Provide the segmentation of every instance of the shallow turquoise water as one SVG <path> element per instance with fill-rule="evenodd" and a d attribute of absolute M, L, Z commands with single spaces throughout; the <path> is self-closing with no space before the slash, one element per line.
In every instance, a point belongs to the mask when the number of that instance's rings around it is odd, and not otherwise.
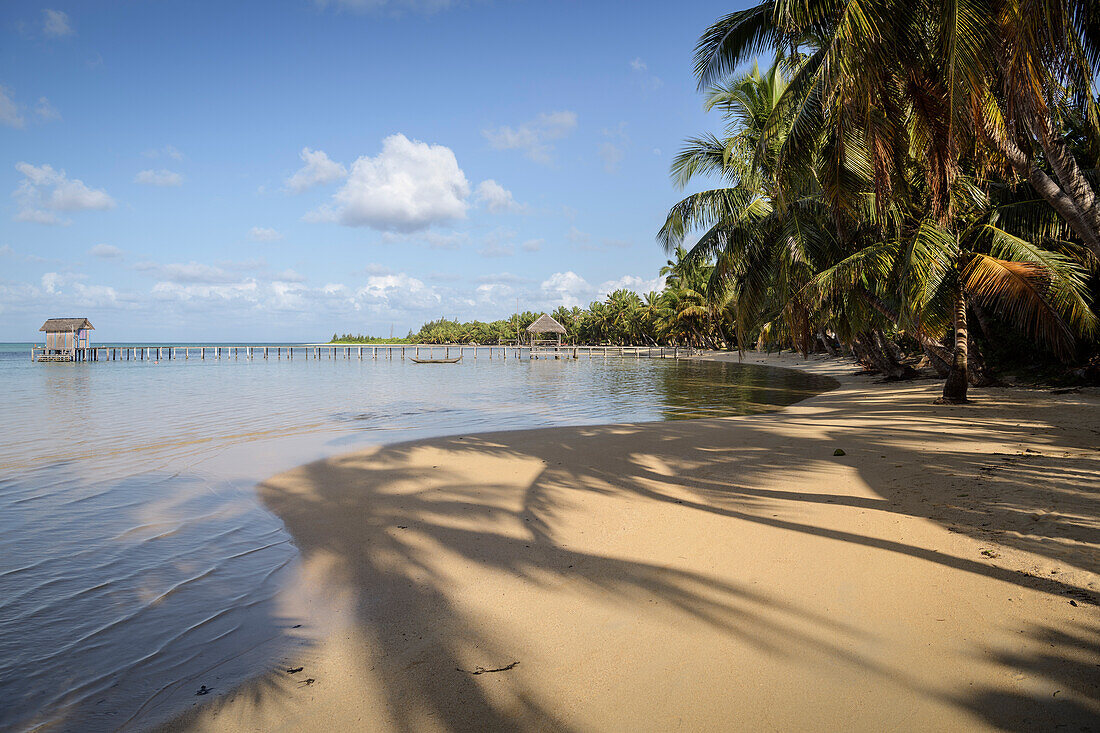
<path fill-rule="evenodd" d="M 625 358 L 562 360 L 471 359 L 456 365 L 420 365 L 397 360 L 220 359 L 37 365 L 29 360 L 29 345 L 0 345 L 0 383 L 4 388 L 4 419 L 0 423 L 0 729 L 46 726 L 69 730 L 108 730 L 146 727 L 191 700 L 199 679 L 218 679 L 223 691 L 269 660 L 285 630 L 273 624 L 270 604 L 297 556 L 282 525 L 255 500 L 253 486 L 265 477 L 307 461 L 379 443 L 464 432 L 745 414 L 774 409 L 836 386 L 831 380 L 792 371 L 726 363 Z"/>

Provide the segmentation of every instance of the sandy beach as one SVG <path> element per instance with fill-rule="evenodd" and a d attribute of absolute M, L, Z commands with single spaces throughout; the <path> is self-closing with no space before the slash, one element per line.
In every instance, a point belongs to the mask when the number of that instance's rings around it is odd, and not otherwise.
<path fill-rule="evenodd" d="M 303 592 L 287 594 L 286 623 L 307 627 L 317 640 L 240 689 L 195 698 L 194 710 L 166 726 L 170 730 L 840 730 L 1099 730 L 1100 715 L 1100 392 L 1055 393 L 1009 388 L 974 390 L 972 406 L 933 406 L 940 381 L 882 383 L 850 362 L 747 354 L 744 361 L 812 370 L 838 379 L 840 388 L 775 413 L 742 417 L 467 435 L 395 445 L 320 461 L 273 477 L 258 488 L 263 502 L 286 525 L 302 555 Z"/>

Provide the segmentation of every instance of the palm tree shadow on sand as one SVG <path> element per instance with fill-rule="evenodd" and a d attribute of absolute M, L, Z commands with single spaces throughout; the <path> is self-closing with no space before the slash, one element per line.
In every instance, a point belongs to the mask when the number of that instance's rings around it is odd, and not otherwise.
<path fill-rule="evenodd" d="M 553 525 L 561 504 L 542 488 L 545 480 L 556 481 L 561 476 L 546 470 L 522 492 L 509 483 L 469 483 L 464 475 L 447 476 L 447 468 L 408 468 L 414 448 L 395 447 L 365 460 L 356 456 L 313 464 L 262 485 L 261 494 L 266 504 L 282 518 L 304 553 L 335 558 L 340 586 L 359 589 L 354 615 L 374 651 L 362 661 L 382 683 L 391 720 L 401 729 L 416 729 L 418 719 L 431 718 L 442 728 L 460 730 L 534 728 L 568 730 L 569 726 L 537 701 L 536 691 L 513 687 L 502 702 L 490 699 L 476 679 L 479 670 L 502 670 L 523 657 L 473 620 L 452 598 L 454 579 L 438 569 L 437 556 L 445 553 L 488 574 L 499 573 L 543 589 L 568 582 L 574 592 L 602 595 L 614 603 L 644 607 L 656 599 L 673 609 L 773 654 L 791 654 L 806 646 L 844 654 L 818 637 L 801 632 L 785 620 L 792 616 L 828 630 L 828 635 L 855 637 L 858 631 L 749 588 L 717 581 L 700 574 L 568 549 L 555 543 Z M 500 532 L 474 530 L 465 525 L 498 523 Z M 481 443 L 472 450 L 510 452 Z M 320 510 L 328 519 L 321 527 L 314 520 Z M 401 488 L 429 484 L 432 488 L 406 491 Z"/>
<path fill-rule="evenodd" d="M 1030 406 L 1027 421 L 1007 422 L 1022 409 L 1010 399 L 960 414 L 957 435 L 945 435 L 922 395 L 920 405 L 861 399 L 858 416 L 843 401 L 818 409 L 810 419 L 791 413 L 751 418 L 758 434 L 782 435 L 766 453 L 736 441 L 724 420 L 545 430 L 536 442 L 514 433 L 439 439 L 319 462 L 276 477 L 259 487 L 263 502 L 284 521 L 305 559 L 324 558 L 333 580 L 353 592 L 352 613 L 364 640 L 359 663 L 377 682 L 391 726 L 410 731 L 430 719 L 438 729 L 571 729 L 564 710 L 545 701 L 553 696 L 523 680 L 524 653 L 470 608 L 471 589 L 462 583 L 502 577 L 506 587 L 550 589 L 641 611 L 660 602 L 672 619 L 690 619 L 764 653 L 794 659 L 810 653 L 869 671 L 924 696 L 971 712 L 999 729 L 1024 730 L 1059 724 L 1094 726 L 1100 698 L 1100 629 L 1089 625 L 1057 630 L 1036 626 L 1027 634 L 1050 648 L 1044 656 L 989 648 L 980 657 L 1066 688 L 1061 697 L 990 688 L 946 693 L 854 651 L 865 632 L 765 591 L 696 572 L 579 549 L 559 532 L 565 515 L 593 496 L 623 496 L 663 502 L 737 523 L 753 523 L 899 555 L 1067 599 L 1094 613 L 1096 600 L 1091 591 L 1073 583 L 897 540 L 840 531 L 791 514 L 791 506 L 824 503 L 933 520 L 959 533 L 986 540 L 997 529 L 996 542 L 1088 569 L 1081 553 L 1098 544 L 1099 457 L 1063 447 L 1086 446 L 1089 436 L 1068 434 L 1057 426 L 1056 406 Z M 771 489 L 792 471 L 836 464 L 830 449 L 848 440 L 846 459 L 879 498 Z M 968 498 L 956 505 L 929 501 L 882 469 L 884 458 L 892 465 L 918 466 L 924 482 L 947 482 Z M 983 441 L 1038 446 L 1028 451 L 978 451 L 968 444 Z M 610 456 L 595 437 L 627 436 L 631 449 Z M 960 446 L 927 462 L 926 445 L 947 440 Z M 811 438 L 783 428 L 811 419 L 818 430 Z M 472 459 L 483 462 L 479 476 L 457 467 Z M 251 694 L 278 698 L 277 685 Z M 523 621 L 536 629 L 545 619 L 535 616 Z M 509 598 L 501 597 L 501 618 L 506 618 Z M 498 601 L 489 598 L 476 607 L 482 611 Z"/>

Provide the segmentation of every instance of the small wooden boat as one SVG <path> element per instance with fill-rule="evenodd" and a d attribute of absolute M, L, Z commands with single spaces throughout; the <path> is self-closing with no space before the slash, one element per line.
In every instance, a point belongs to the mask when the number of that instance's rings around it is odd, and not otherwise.
<path fill-rule="evenodd" d="M 423 364 L 451 364 L 459 362 L 464 357 L 460 356 L 455 358 L 429 359 L 422 359 L 411 357 L 410 358 L 414 363 Z"/>

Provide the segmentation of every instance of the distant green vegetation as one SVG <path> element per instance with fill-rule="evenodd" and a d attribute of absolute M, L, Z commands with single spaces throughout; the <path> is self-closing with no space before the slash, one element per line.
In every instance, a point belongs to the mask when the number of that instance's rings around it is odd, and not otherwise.
<path fill-rule="evenodd" d="M 604 300 L 592 302 L 587 308 L 557 308 L 550 315 L 567 329 L 563 342 L 596 345 L 686 345 L 714 348 L 730 348 L 735 344 L 732 314 L 721 302 L 706 299 L 704 292 L 712 270 L 710 265 L 684 262 L 684 249 L 680 249 L 660 272 L 667 278 L 664 290 L 641 295 L 624 289 L 610 293 Z M 492 345 L 530 341 L 526 330 L 542 313 L 527 311 L 503 320 L 462 322 L 442 318 L 426 324 L 403 339 L 383 339 L 366 336 L 334 335 L 332 343 L 380 344 L 390 343 L 477 344 Z"/>
<path fill-rule="evenodd" d="M 411 335 L 404 338 L 387 338 L 367 336 L 361 334 L 355 335 L 348 333 L 342 335 L 334 333 L 329 343 L 336 344 L 398 344 L 413 343 Z"/>

